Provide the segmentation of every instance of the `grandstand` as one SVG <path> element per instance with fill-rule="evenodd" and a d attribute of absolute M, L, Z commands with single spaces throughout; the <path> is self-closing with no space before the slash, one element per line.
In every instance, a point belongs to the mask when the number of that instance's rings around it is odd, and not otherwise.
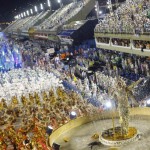
<path fill-rule="evenodd" d="M 46 19 L 46 16 L 49 16 L 51 14 L 49 10 L 41 12 L 36 15 L 20 19 L 18 19 L 12 23 L 12 24 L 5 29 L 4 32 L 14 34 L 18 34 L 19 36 L 18 32 L 20 33 L 24 33 L 24 32 L 28 33 L 29 28 L 33 26 L 40 20 L 44 18 Z"/>
<path fill-rule="evenodd" d="M 19 37 L 28 37 L 29 39 L 31 29 L 32 31 L 32 37 L 35 38 L 41 38 L 45 39 L 52 38 L 48 36 L 57 36 L 58 33 L 62 30 L 62 26 L 69 23 L 73 21 L 84 20 L 85 20 L 87 16 L 95 6 L 95 0 L 88 0 L 80 1 L 82 0 L 76 2 L 72 2 L 66 5 L 64 5 L 60 8 L 52 13 L 53 12 L 49 10 L 43 11 L 33 16 L 29 16 L 25 18 L 20 18 L 13 22 L 9 27 L 4 30 L 5 34 L 6 33 L 12 34 L 10 35 L 13 36 L 15 35 Z M 33 32 L 34 30 L 34 34 Z"/>
<path fill-rule="evenodd" d="M 110 13 L 105 16 L 103 20 L 102 19 L 96 27 L 95 30 L 96 43 L 98 48 L 102 48 L 106 49 L 119 51 L 128 53 L 141 55 L 148 56 L 150 55 L 150 41 L 149 37 L 150 31 L 150 19 L 148 15 L 150 10 L 149 9 L 150 5 L 149 1 L 139 0 L 128 0 L 120 5 L 115 11 Z"/>

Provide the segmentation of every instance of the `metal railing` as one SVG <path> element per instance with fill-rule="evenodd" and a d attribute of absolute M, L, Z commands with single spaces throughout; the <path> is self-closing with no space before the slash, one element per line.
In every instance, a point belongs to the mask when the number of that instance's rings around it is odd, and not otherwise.
<path fill-rule="evenodd" d="M 145 29 L 143 30 L 135 30 L 137 29 L 130 30 L 126 30 L 126 29 L 119 31 L 121 30 L 109 29 L 95 29 L 95 33 L 99 33 L 110 34 L 130 34 L 145 35 L 150 35 L 150 30 Z"/>

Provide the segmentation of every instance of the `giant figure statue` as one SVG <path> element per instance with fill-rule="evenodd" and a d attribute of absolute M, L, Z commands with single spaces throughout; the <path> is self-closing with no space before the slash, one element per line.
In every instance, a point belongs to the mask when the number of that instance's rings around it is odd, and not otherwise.
<path fill-rule="evenodd" d="M 126 135 L 128 134 L 129 122 L 129 103 L 128 101 L 130 97 L 132 103 L 130 104 L 135 104 L 137 103 L 134 98 L 133 93 L 133 88 L 140 83 L 142 79 L 141 79 L 136 82 L 135 82 L 129 86 L 127 86 L 124 80 L 120 78 L 117 78 L 116 81 L 116 85 L 115 83 L 114 87 L 109 90 L 109 95 L 110 95 L 117 100 L 117 104 L 119 113 L 121 128 L 121 133 L 122 135 Z"/>

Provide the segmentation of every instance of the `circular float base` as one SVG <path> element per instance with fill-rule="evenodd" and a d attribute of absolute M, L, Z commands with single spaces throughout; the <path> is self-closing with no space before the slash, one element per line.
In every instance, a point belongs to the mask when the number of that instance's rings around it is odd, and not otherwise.
<path fill-rule="evenodd" d="M 137 129 L 134 127 L 129 127 L 128 133 L 126 135 L 122 135 L 121 132 L 121 127 L 116 127 L 114 128 L 115 129 L 111 128 L 107 130 L 103 131 L 99 139 L 102 144 L 109 146 L 120 146 L 126 144 L 127 144 L 134 141 L 138 139 L 137 134 L 138 136 Z"/>

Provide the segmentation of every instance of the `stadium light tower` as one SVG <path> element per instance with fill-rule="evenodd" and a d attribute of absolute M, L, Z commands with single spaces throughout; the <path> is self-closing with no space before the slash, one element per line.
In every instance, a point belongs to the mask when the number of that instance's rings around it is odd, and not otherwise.
<path fill-rule="evenodd" d="M 37 12 L 38 12 L 37 6 L 34 7 L 36 13 Z"/>
<path fill-rule="evenodd" d="M 33 14 L 33 10 L 31 9 L 30 8 L 30 13 Z"/>
<path fill-rule="evenodd" d="M 42 2 L 40 5 L 41 10 L 45 9 L 44 8 Z"/>
<path fill-rule="evenodd" d="M 62 0 L 58 0 L 58 4 L 59 2 L 61 9 L 63 6 Z"/>

